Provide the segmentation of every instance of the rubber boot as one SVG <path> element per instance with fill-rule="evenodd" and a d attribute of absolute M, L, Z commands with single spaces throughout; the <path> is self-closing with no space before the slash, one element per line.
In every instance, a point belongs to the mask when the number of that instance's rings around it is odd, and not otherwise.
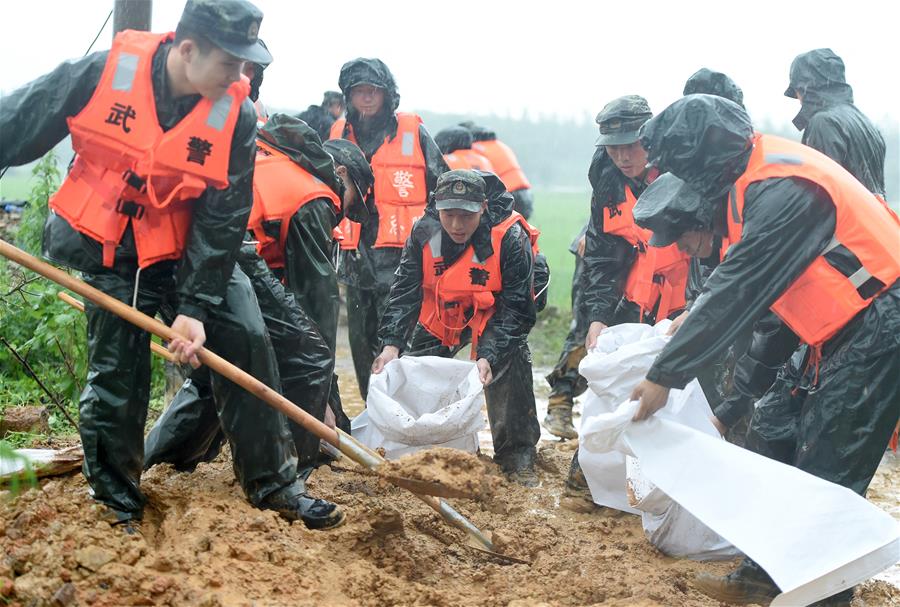
<path fill-rule="evenodd" d="M 302 520 L 308 529 L 318 530 L 331 528 L 341 524 L 344 519 L 344 515 L 337 505 L 328 501 L 312 497 L 307 494 L 305 484 L 299 481 L 267 495 L 259 505 L 260 509 L 273 510 L 288 521 Z"/>
<path fill-rule="evenodd" d="M 536 453 L 534 449 L 524 449 L 501 458 L 495 457 L 495 461 L 500 467 L 510 481 L 515 482 L 523 486 L 531 488 L 539 486 L 540 482 L 535 469 L 535 461 Z"/>
<path fill-rule="evenodd" d="M 583 472 L 578 461 L 577 451 L 573 458 L 565 485 L 563 496 L 560 502 L 560 506 L 570 511 L 587 514 L 599 511 L 601 507 L 594 503 L 590 490 Z"/>

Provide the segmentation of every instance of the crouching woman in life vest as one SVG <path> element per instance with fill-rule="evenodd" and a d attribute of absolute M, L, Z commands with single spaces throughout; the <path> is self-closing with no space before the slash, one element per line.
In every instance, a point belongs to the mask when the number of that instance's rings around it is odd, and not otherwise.
<path fill-rule="evenodd" d="M 470 342 L 484 387 L 497 464 L 513 479 L 529 487 L 538 484 L 534 469 L 535 447 L 540 434 L 532 385 L 531 358 L 526 339 L 536 319 L 535 295 L 546 283 L 545 267 L 534 251 L 537 234 L 513 208 L 514 199 L 493 173 L 454 169 L 441 175 L 424 217 L 417 223 L 407 243 L 391 289 L 389 302 L 378 331 L 382 349 L 372 368 L 378 374 L 410 344 L 405 354 L 452 357 Z"/>

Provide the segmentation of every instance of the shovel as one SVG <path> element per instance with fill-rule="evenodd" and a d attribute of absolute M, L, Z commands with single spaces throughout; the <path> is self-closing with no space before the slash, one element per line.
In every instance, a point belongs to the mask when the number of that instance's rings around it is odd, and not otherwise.
<path fill-rule="evenodd" d="M 202 363 L 265 402 L 316 436 L 335 447 L 350 459 L 373 472 L 387 460 L 338 428 L 330 428 L 262 382 L 205 348 L 201 348 L 197 355 Z M 111 297 L 63 271 L 32 256 L 0 238 L 0 255 L 51 280 L 89 300 L 96 305 L 167 341 L 174 339 L 177 335 L 170 327 Z M 484 533 L 442 499 L 413 492 L 421 501 L 434 510 L 449 524 L 462 530 L 479 549 L 505 560 L 514 561 L 519 560 L 494 552 L 492 543 Z M 422 488 L 416 481 L 412 481 L 412 487 Z"/>
<path fill-rule="evenodd" d="M 452 488 L 435 481 L 420 480 L 393 475 L 382 474 L 375 468 L 368 468 L 373 475 L 382 478 L 395 485 L 420 495 L 427 495 L 446 498 L 454 498 L 473 499 L 478 497 L 471 493 Z M 175 357 L 163 346 L 151 340 L 150 348 L 153 353 L 172 363 L 177 363 Z M 61 300 L 77 310 L 84 312 L 84 304 L 63 290 L 56 294 Z M 382 458 L 379 454 L 367 448 L 366 450 L 375 458 Z M 331 454 L 340 456 L 342 451 L 334 450 Z"/>

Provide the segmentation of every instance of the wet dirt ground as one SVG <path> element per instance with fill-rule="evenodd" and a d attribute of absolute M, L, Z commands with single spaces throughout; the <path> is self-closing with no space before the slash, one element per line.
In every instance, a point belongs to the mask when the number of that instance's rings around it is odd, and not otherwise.
<path fill-rule="evenodd" d="M 719 606 L 691 586 L 696 572 L 725 573 L 734 562 L 703 563 L 667 558 L 645 540 L 639 518 L 599 510 L 586 515 L 559 508 L 565 476 L 576 443 L 545 436 L 539 445 L 541 486 L 530 490 L 507 482 L 489 459 L 489 440 L 483 440 L 484 454 L 479 462 L 491 477 L 493 490 L 480 501 L 451 500 L 454 506 L 482 530 L 492 533 L 500 550 L 531 564 L 512 563 L 466 548 L 464 534 L 448 526 L 415 497 L 345 463 L 317 469 L 308 480 L 310 493 L 337 502 L 347 513 L 346 523 L 331 531 L 311 531 L 249 506 L 236 483 L 228 453 L 188 474 L 157 466 L 144 476 L 142 487 L 150 499 L 141 535 L 127 535 L 103 522 L 80 474 L 46 480 L 15 499 L 0 500 L 0 604 L 30 606 L 55 605 L 344 606 L 588 606 Z M 884 459 L 868 496 L 900 520 L 900 459 L 891 454 Z M 860 586 L 853 607 L 900 605 L 900 588 L 888 582 L 890 572 Z M 338 352 L 343 398 L 349 413 L 357 414 L 361 407 L 347 350 Z M 541 372 L 535 372 L 538 400 L 545 409 L 547 391 Z"/>

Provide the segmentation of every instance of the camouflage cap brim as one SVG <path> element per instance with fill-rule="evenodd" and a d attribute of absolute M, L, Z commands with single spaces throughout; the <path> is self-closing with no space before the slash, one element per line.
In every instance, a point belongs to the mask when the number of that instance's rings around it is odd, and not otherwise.
<path fill-rule="evenodd" d="M 595 143 L 596 146 L 616 145 L 627 145 L 637 142 L 639 138 L 639 129 L 632 131 L 620 132 L 601 134 L 598 138 Z"/>

